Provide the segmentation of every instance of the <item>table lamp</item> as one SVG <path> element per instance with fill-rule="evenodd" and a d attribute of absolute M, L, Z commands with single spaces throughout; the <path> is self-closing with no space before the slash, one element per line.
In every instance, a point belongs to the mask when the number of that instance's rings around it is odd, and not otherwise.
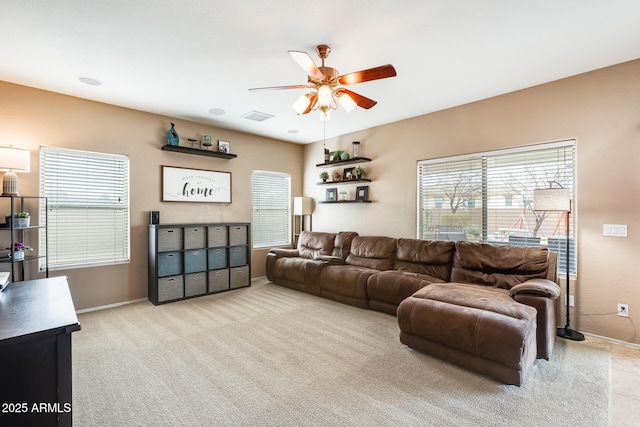
<path fill-rule="evenodd" d="M 0 146 L 0 171 L 5 171 L 2 182 L 3 184 L 2 196 L 19 196 L 18 179 L 16 172 L 30 172 L 30 151 L 21 149 L 11 146 Z"/>

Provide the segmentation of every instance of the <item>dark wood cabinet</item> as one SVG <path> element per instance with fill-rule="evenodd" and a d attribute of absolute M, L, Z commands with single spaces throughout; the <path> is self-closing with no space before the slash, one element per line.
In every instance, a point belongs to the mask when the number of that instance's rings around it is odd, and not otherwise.
<path fill-rule="evenodd" d="M 71 334 L 81 328 L 77 318 L 66 278 L 56 277 L 29 281 L 11 283 L 0 294 L 0 421 L 1 425 L 50 426 L 72 426 L 72 367 Z"/>

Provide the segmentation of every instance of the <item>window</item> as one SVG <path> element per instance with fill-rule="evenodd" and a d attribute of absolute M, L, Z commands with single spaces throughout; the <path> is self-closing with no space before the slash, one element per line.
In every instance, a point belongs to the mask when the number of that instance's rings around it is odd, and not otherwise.
<path fill-rule="evenodd" d="M 40 151 L 40 195 L 48 198 L 48 256 L 49 268 L 57 269 L 81 267 L 127 262 L 129 258 L 130 247 L 129 218 L 129 159 L 125 156 L 56 148 L 42 147 Z M 41 209 L 41 223 L 44 223 L 45 209 Z"/>
<path fill-rule="evenodd" d="M 417 236 L 421 239 L 466 240 L 499 244 L 534 245 L 546 245 L 551 250 L 559 253 L 559 271 L 566 271 L 566 213 L 534 211 L 533 190 L 537 188 L 549 188 L 550 184 L 570 189 L 571 199 L 575 199 L 575 140 L 505 150 L 422 161 L 418 162 L 418 225 Z M 576 215 L 575 209 L 570 215 L 569 239 L 570 247 L 570 272 L 575 274 L 575 237 L 574 226 Z M 431 201 L 443 198 L 443 203 L 434 205 Z"/>
<path fill-rule="evenodd" d="M 259 247 L 281 246 L 291 244 L 291 213 L 290 209 L 291 203 L 290 175 L 281 173 L 258 171 L 254 171 L 252 175 L 253 225 L 253 247 Z"/>

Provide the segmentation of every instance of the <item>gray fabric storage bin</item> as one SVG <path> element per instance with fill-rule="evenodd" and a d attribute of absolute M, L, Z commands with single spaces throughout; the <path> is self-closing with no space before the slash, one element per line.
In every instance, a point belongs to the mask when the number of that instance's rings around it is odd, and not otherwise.
<path fill-rule="evenodd" d="M 229 267 L 233 267 L 245 265 L 247 264 L 247 246 L 235 246 L 229 248 Z"/>
<path fill-rule="evenodd" d="M 184 235 L 184 249 L 198 249 L 206 247 L 206 227 L 202 226 L 196 227 L 185 227 L 183 231 Z"/>
<path fill-rule="evenodd" d="M 183 276 L 174 276 L 170 277 L 166 277 L 158 279 L 158 300 L 159 302 L 172 300 L 182 298 L 184 297 L 183 283 Z"/>
<path fill-rule="evenodd" d="M 224 247 L 220 248 L 212 248 L 208 249 L 208 270 L 214 270 L 228 267 L 227 266 L 227 249 Z"/>
<path fill-rule="evenodd" d="M 229 244 L 230 246 L 247 244 L 247 225 L 230 225 L 229 228 Z"/>
<path fill-rule="evenodd" d="M 200 249 L 198 250 L 190 250 L 184 252 L 184 272 L 187 273 L 201 272 L 207 270 L 207 262 L 206 255 L 207 251 L 204 249 Z"/>
<path fill-rule="evenodd" d="M 227 290 L 229 289 L 229 269 L 221 269 L 223 270 L 208 271 L 208 292 L 215 292 Z"/>
<path fill-rule="evenodd" d="M 177 227 L 173 228 L 159 228 L 157 232 L 158 234 L 158 252 L 175 251 L 182 249 L 182 228 Z"/>
<path fill-rule="evenodd" d="M 184 276 L 185 286 L 185 295 L 186 297 L 204 294 L 207 292 L 207 276 L 206 272 L 196 273 L 188 274 Z"/>
<path fill-rule="evenodd" d="M 227 246 L 227 226 L 207 226 L 208 242 L 208 247 L 212 247 Z"/>
<path fill-rule="evenodd" d="M 174 252 L 167 252 L 159 253 L 157 259 L 158 273 L 158 277 L 174 276 L 175 275 L 182 274 L 182 262 L 179 250 Z"/>
<path fill-rule="evenodd" d="M 230 288 L 232 289 L 242 287 L 249 286 L 249 269 L 247 265 L 243 267 L 233 268 L 230 269 Z"/>

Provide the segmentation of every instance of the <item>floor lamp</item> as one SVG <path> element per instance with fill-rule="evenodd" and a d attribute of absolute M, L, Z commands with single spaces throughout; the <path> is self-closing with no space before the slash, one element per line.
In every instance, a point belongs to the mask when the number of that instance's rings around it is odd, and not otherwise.
<path fill-rule="evenodd" d="M 297 240 L 300 233 L 305 230 L 304 223 L 304 217 L 309 216 L 309 232 L 312 227 L 312 219 L 311 215 L 313 212 L 313 199 L 309 197 L 294 197 L 294 216 L 299 216 L 299 227 L 297 230 L 294 230 L 294 246 L 297 246 Z M 295 229 L 295 223 L 293 228 Z"/>
<path fill-rule="evenodd" d="M 565 268 L 566 272 L 566 323 L 564 327 L 557 328 L 557 336 L 576 341 L 582 341 L 585 339 L 583 334 L 570 328 L 570 256 L 569 252 L 570 248 L 569 239 L 569 214 L 571 211 L 571 202 L 569 190 L 564 188 L 549 188 L 547 189 L 534 189 L 533 205 L 535 211 L 560 211 L 565 212 L 566 220 L 566 264 Z"/>

